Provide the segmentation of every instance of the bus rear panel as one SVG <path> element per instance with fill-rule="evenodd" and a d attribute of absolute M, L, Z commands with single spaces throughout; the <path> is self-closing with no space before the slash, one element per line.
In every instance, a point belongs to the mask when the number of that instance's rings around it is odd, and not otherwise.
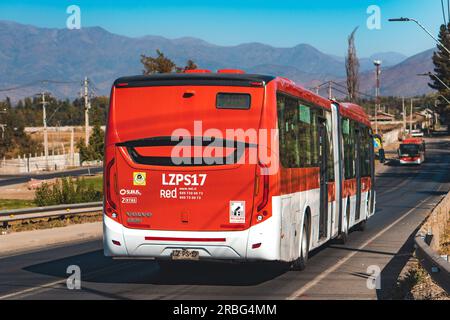
<path fill-rule="evenodd" d="M 116 81 L 113 89 L 106 136 L 104 246 L 106 256 L 173 258 L 173 253 L 189 249 L 198 253 L 198 258 L 237 259 L 249 259 L 248 251 L 260 240 L 252 240 L 251 231 L 253 224 L 263 225 L 253 232 L 255 238 L 262 238 L 264 225 L 256 220 L 257 208 L 262 201 L 263 179 L 259 178 L 258 163 L 249 163 L 249 158 L 258 146 L 239 134 L 230 134 L 230 129 L 252 130 L 259 128 L 264 106 L 264 88 L 261 79 L 251 79 L 242 84 L 226 80 L 215 81 L 213 86 L 195 78 L 180 84 L 178 79 L 167 80 L 163 83 L 130 83 L 128 79 Z M 266 243 L 267 252 L 254 258 L 275 260 L 276 250 Z M 216 142 L 214 151 L 207 149 L 211 141 Z"/>

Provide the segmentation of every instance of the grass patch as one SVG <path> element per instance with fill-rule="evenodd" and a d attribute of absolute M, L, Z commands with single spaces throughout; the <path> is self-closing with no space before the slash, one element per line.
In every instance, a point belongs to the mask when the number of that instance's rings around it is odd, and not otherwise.
<path fill-rule="evenodd" d="M 95 191 L 103 192 L 103 176 L 101 175 L 97 176 L 91 177 L 85 177 L 86 184 L 89 186 L 92 185 Z"/>
<path fill-rule="evenodd" d="M 36 206 L 33 200 L 10 199 L 0 199 L 0 210 L 5 210 L 16 209 L 34 207 Z"/>
<path fill-rule="evenodd" d="M 64 177 L 66 178 L 57 179 L 56 182 L 50 185 L 45 183 L 36 189 L 34 202 L 38 206 L 47 206 L 63 204 L 85 203 L 90 202 L 101 201 L 102 197 L 102 193 L 100 181 L 100 177 L 87 179 L 83 177 L 74 179 L 70 177 Z"/>

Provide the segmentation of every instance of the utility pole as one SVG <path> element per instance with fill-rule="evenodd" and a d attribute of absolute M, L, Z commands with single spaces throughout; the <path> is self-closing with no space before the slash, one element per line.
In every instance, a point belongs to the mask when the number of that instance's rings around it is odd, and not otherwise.
<path fill-rule="evenodd" d="M 405 134 L 406 130 L 406 112 L 405 103 L 405 99 L 406 98 L 402 97 L 402 102 L 403 118 L 403 134 Z"/>
<path fill-rule="evenodd" d="M 74 127 L 71 127 L 71 131 L 70 146 L 70 165 L 73 166 L 74 166 Z"/>
<path fill-rule="evenodd" d="M 375 94 L 376 98 L 375 111 L 375 130 L 378 135 L 378 113 L 380 106 L 380 86 L 381 62 L 380 60 L 376 60 L 373 62 L 376 68 L 376 87 Z"/>
<path fill-rule="evenodd" d="M 90 129 L 89 124 L 89 111 L 91 107 L 89 96 L 89 81 L 87 77 L 85 77 L 84 82 L 84 92 L 85 112 L 85 145 L 88 146 L 89 144 L 89 133 Z"/>
<path fill-rule="evenodd" d="M 44 147 L 45 167 L 47 171 L 48 169 L 48 158 L 49 154 L 48 141 L 47 122 L 46 115 L 46 106 L 48 103 L 46 100 L 46 93 L 42 91 L 41 96 L 41 102 L 43 109 L 43 127 L 44 143 Z"/>
<path fill-rule="evenodd" d="M 412 132 L 413 118 L 413 99 L 411 99 L 410 114 L 410 129 L 409 133 L 411 136 Z"/>
<path fill-rule="evenodd" d="M 5 133 L 5 129 L 7 125 L 4 123 L 5 124 L 0 123 L 0 128 L 2 131 L 2 140 L 4 139 Z M 0 114 L 7 114 L 7 111 L 5 107 L 4 109 L 0 111 Z"/>
<path fill-rule="evenodd" d="M 330 80 L 328 83 L 328 97 L 330 101 L 333 97 L 332 96 L 332 83 Z"/>

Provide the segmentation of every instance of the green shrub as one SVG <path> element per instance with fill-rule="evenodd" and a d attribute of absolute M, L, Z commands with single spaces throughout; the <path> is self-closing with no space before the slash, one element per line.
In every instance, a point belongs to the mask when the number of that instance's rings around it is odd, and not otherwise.
<path fill-rule="evenodd" d="M 74 179 L 67 177 L 66 178 L 58 179 L 54 185 L 43 184 L 41 187 L 37 188 L 34 201 L 37 206 L 46 206 L 62 204 L 67 204 L 82 203 L 98 201 L 102 200 L 102 192 L 96 190 L 92 184 L 87 184 L 84 178 L 78 178 Z"/>

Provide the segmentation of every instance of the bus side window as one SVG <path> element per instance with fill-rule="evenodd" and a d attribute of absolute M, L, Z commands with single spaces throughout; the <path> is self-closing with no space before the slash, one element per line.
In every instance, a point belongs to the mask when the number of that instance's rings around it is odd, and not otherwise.
<path fill-rule="evenodd" d="M 278 121 L 280 141 L 280 157 L 282 166 L 286 168 L 295 168 L 300 166 L 300 154 L 299 133 L 298 126 L 299 128 L 298 113 L 298 100 L 282 94 L 278 94 L 277 97 Z"/>
<path fill-rule="evenodd" d="M 354 122 L 346 118 L 343 118 L 342 121 L 343 134 L 344 150 L 344 167 L 345 179 L 351 179 L 356 176 L 355 169 L 355 154 L 356 150 L 355 145 L 355 126 Z"/>
<path fill-rule="evenodd" d="M 311 121 L 310 132 L 311 142 L 310 140 L 311 146 L 312 155 L 311 160 L 311 164 L 314 168 L 319 166 L 319 142 L 318 121 L 318 111 L 316 108 L 312 108 L 311 111 Z"/>
<path fill-rule="evenodd" d="M 369 129 L 366 127 L 361 127 L 361 157 L 360 161 L 361 169 L 361 176 L 365 177 L 370 176 L 370 142 L 371 144 Z"/>
<path fill-rule="evenodd" d="M 328 181 L 334 181 L 334 154 L 333 150 L 332 131 L 332 116 L 331 112 L 327 111 L 326 112 L 326 125 L 328 141 L 328 145 L 327 156 L 328 160 L 327 167 Z"/>
<path fill-rule="evenodd" d="M 313 153 L 312 136 L 313 132 L 311 130 L 313 118 L 312 117 L 313 115 L 309 106 L 303 105 L 300 101 L 299 106 L 299 143 L 301 155 L 301 159 L 300 166 L 303 167 L 311 166 L 313 162 Z"/>

